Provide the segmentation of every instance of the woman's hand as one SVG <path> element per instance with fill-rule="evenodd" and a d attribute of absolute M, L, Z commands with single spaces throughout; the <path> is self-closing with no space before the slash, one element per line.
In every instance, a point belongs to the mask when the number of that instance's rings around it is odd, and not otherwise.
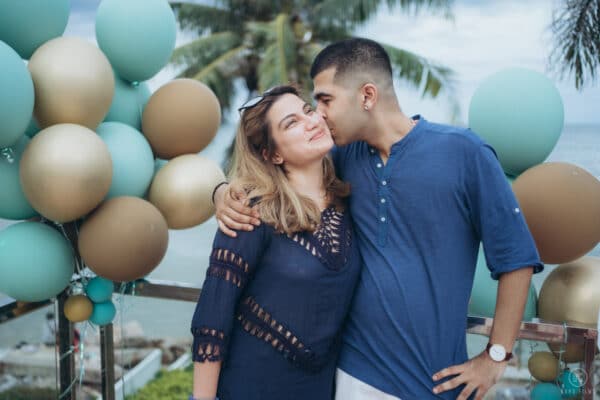
<path fill-rule="evenodd" d="M 231 190 L 231 185 L 221 185 L 215 192 L 214 200 L 216 212 L 216 216 L 219 227 L 223 233 L 231 237 L 237 237 L 235 230 L 242 230 L 251 231 L 256 226 L 260 225 L 259 214 L 257 210 L 248 206 L 249 201 L 243 192 L 235 192 Z"/>

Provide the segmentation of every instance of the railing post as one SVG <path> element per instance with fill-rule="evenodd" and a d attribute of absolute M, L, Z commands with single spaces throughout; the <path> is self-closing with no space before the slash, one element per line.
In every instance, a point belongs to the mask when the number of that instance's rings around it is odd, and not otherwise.
<path fill-rule="evenodd" d="M 58 329 L 59 351 L 60 358 L 59 361 L 60 385 L 60 393 L 63 394 L 69 391 L 62 399 L 76 400 L 75 388 L 70 386 L 74 380 L 75 374 L 75 354 L 72 350 L 73 338 L 73 327 L 71 322 L 64 316 L 64 304 L 68 297 L 66 289 L 58 297 Z"/>
<path fill-rule="evenodd" d="M 103 400 L 115 400 L 115 389 L 114 354 L 113 331 L 113 324 L 111 323 L 100 327 L 101 362 L 101 380 Z"/>
<path fill-rule="evenodd" d="M 596 339 L 595 335 L 586 336 L 584 347 L 584 362 L 585 380 L 583 390 L 584 390 L 583 397 L 584 400 L 592 400 L 594 397 L 594 389 L 595 391 L 594 382 L 595 375 L 594 372 L 594 361 L 596 350 Z"/>

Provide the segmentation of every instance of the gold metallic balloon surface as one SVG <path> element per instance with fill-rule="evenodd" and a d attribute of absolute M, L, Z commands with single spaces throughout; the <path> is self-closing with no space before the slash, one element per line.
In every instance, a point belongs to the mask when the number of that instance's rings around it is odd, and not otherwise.
<path fill-rule="evenodd" d="M 60 37 L 47 42 L 37 49 L 30 59 L 28 66 L 34 82 L 35 94 L 34 114 L 40 127 L 44 128 L 59 123 L 73 123 L 83 125 L 94 130 L 104 118 L 108 112 L 113 98 L 115 83 L 112 69 L 108 60 L 101 50 L 91 43 L 77 37 Z"/>
<path fill-rule="evenodd" d="M 96 133 L 85 127 L 73 124 L 58 124 L 43 130 L 34 137 L 25 150 L 20 162 L 20 178 L 24 193 L 29 202 L 41 215 L 55 222 L 65 222 L 74 220 L 90 212 L 101 202 L 108 192 L 112 178 L 112 160 L 107 147 Z"/>
<path fill-rule="evenodd" d="M 580 362 L 584 360 L 585 354 L 585 350 L 584 345 L 570 343 L 562 346 L 556 343 L 548 343 L 549 348 L 553 351 L 554 355 L 558 358 L 560 356 L 561 360 L 567 363 L 571 363 Z"/>
<path fill-rule="evenodd" d="M 600 240 L 600 181 L 586 171 L 572 164 L 553 162 L 538 165 L 526 171 L 515 180 L 512 186 L 542 259 L 545 263 L 558 264 L 574 260 L 588 253 Z"/>
<path fill-rule="evenodd" d="M 214 213 L 214 207 L 211 200 L 212 191 L 217 184 L 225 179 L 224 174 L 215 162 L 197 155 L 183 155 L 169 161 L 156 175 L 150 188 L 149 199 L 164 215 L 170 228 L 175 229 L 189 228 L 202 223 L 211 217 Z"/>
<path fill-rule="evenodd" d="M 64 305 L 64 312 L 65 316 L 69 321 L 74 322 L 80 322 L 88 320 L 92 313 L 93 309 L 93 304 L 86 296 L 82 295 L 75 295 L 69 297 L 66 301 Z"/>
<path fill-rule="evenodd" d="M 158 89 L 150 98 L 143 113 L 142 124 L 142 131 L 147 138 L 153 150 L 158 157 L 168 159 L 185 154 L 197 153 L 207 146 L 216 134 L 221 118 L 221 112 L 219 103 L 215 95 L 207 86 L 200 82 L 192 79 L 175 79 Z"/>
<path fill-rule="evenodd" d="M 547 276 L 541 287 L 538 303 L 539 317 L 544 320 L 559 322 L 564 322 L 596 328 L 598 313 L 600 306 L 600 258 L 594 257 L 584 257 L 571 263 L 560 265 Z M 563 359 L 569 362 L 583 361 L 583 345 L 569 344 L 567 348 L 567 354 L 563 354 Z M 556 351 L 560 348 L 560 344 L 551 344 L 551 350 Z"/>
<path fill-rule="evenodd" d="M 168 227 L 161 213 L 150 203 L 140 198 L 124 196 L 113 198 L 105 202 L 86 219 L 81 228 L 78 241 L 80 254 L 90 269 L 100 276 L 118 282 L 129 281 L 141 278 L 148 274 L 160 263 L 166 252 L 168 244 Z"/>
<path fill-rule="evenodd" d="M 544 351 L 539 351 L 532 354 L 528 361 L 528 368 L 532 376 L 538 380 L 544 382 L 552 382 L 557 378 L 560 371 L 558 359 L 550 352 Z"/>

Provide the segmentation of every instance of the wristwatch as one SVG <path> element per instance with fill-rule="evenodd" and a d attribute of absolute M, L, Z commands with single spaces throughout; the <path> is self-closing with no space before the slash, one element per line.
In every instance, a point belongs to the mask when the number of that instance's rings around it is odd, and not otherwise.
<path fill-rule="evenodd" d="M 492 360 L 496 362 L 502 362 L 510 360 L 513 356 L 512 352 L 507 352 L 505 348 L 500 344 L 493 344 L 489 341 L 486 348 L 486 351 Z"/>

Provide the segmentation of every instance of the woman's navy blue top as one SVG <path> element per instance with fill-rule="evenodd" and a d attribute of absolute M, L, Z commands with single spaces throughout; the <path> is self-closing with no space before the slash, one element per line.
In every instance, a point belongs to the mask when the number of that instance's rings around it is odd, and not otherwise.
<path fill-rule="evenodd" d="M 208 270 L 192 321 L 193 345 L 193 361 L 223 361 L 217 393 L 221 400 L 332 400 L 334 393 L 334 377 L 341 340 L 341 332 L 358 278 L 361 264 L 348 211 L 340 212 L 331 207 L 322 212 L 321 222 L 315 232 L 302 232 L 290 235 L 276 232 L 274 228 L 263 223 L 250 232 L 237 231 L 237 238 L 231 238 L 218 231 L 215 237 Z"/>

